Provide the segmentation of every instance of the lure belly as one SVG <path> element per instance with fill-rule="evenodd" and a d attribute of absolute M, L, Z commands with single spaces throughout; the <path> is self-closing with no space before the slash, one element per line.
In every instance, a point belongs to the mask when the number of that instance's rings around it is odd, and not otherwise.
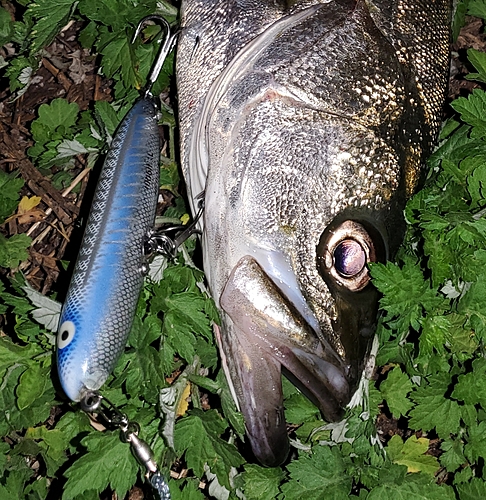
<path fill-rule="evenodd" d="M 98 390 L 107 379 L 123 350 L 130 330 L 143 281 L 143 268 L 145 263 L 143 245 L 147 234 L 154 224 L 159 182 L 159 154 L 160 148 L 155 105 L 149 96 L 139 99 L 121 123 L 101 171 L 89 217 L 73 274 L 61 314 L 57 340 L 57 362 L 60 381 L 67 396 L 74 401 L 80 401 L 86 390 Z"/>

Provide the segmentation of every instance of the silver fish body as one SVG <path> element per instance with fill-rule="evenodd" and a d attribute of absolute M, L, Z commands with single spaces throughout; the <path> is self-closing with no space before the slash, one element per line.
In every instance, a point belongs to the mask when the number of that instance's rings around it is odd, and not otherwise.
<path fill-rule="evenodd" d="M 143 268 L 145 264 L 143 245 L 148 232 L 154 224 L 159 182 L 159 160 L 160 150 L 156 108 L 151 99 L 147 97 L 138 100 L 119 126 L 101 171 L 78 257 L 61 314 L 57 340 L 57 361 L 59 377 L 64 391 L 71 400 L 79 401 L 87 390 L 97 390 L 107 379 L 124 348 L 130 330 L 143 281 Z"/>
<path fill-rule="evenodd" d="M 418 184 L 421 167 L 436 140 L 448 76 L 450 0 L 290 0 L 184 0 L 176 69 L 179 100 L 182 165 L 191 200 L 205 191 L 202 245 L 209 286 L 221 314 L 222 324 L 215 330 L 221 341 L 222 358 L 246 423 L 247 431 L 255 456 L 265 465 L 277 465 L 287 458 L 288 446 L 281 385 L 281 370 L 315 402 L 329 421 L 339 419 L 357 386 L 375 327 L 378 295 L 370 282 L 367 263 L 386 260 L 394 253 L 403 236 L 403 206 Z"/>

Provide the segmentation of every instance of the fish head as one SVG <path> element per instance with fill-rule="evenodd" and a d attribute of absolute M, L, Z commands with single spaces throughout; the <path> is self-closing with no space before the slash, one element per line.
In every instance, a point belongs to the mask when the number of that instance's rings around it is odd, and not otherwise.
<path fill-rule="evenodd" d="M 376 146 L 376 137 L 362 129 L 358 136 L 346 118 L 334 117 L 299 108 L 274 95 L 272 104 L 259 102 L 253 112 L 263 114 L 271 146 L 262 138 L 261 150 L 257 146 L 258 140 L 242 144 L 239 135 L 226 146 L 237 153 L 226 158 L 231 171 L 245 174 L 232 176 L 222 188 L 220 178 L 214 186 L 227 192 L 230 196 L 206 196 L 205 242 L 228 266 L 211 269 L 210 283 L 218 287 L 215 296 L 222 314 L 222 349 L 228 360 L 229 375 L 244 414 L 253 451 L 262 463 L 275 466 L 285 458 L 288 448 L 281 387 L 281 371 L 314 402 L 329 421 L 339 420 L 359 382 L 377 320 L 378 294 L 371 282 L 369 264 L 386 260 L 403 228 L 399 215 L 405 194 L 398 160 L 384 144 L 382 153 Z M 241 127 L 253 126 L 253 117 Z M 375 160 L 381 169 L 372 167 Z"/>
<path fill-rule="evenodd" d="M 404 234 L 403 207 L 418 184 L 421 166 L 437 134 L 448 64 L 448 1 L 431 2 L 429 15 L 422 15 L 417 1 L 414 9 L 404 9 L 396 2 L 354 0 L 263 2 L 268 10 L 246 9 L 231 1 L 225 23 L 199 0 L 185 2 L 178 69 L 183 168 L 191 198 L 204 191 L 205 205 L 202 233 L 204 265 L 210 289 L 221 314 L 221 324 L 215 328 L 224 367 L 237 403 L 245 418 L 247 433 L 255 456 L 263 465 L 274 466 L 284 462 L 289 451 L 281 381 L 282 372 L 308 396 L 331 422 L 339 419 L 357 387 L 375 329 L 379 296 L 370 279 L 369 263 L 386 261 L 396 250 Z M 434 53 L 434 66 L 425 65 L 421 50 Z M 437 37 L 421 48 L 433 26 Z M 227 37 L 229 24 L 237 28 L 232 37 Z"/>

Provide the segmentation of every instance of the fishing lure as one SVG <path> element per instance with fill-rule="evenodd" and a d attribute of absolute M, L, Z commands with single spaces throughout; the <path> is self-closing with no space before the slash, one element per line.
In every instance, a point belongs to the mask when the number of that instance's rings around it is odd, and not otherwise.
<path fill-rule="evenodd" d="M 177 36 L 171 33 L 168 23 L 158 15 L 146 16 L 139 22 L 133 38 L 135 40 L 146 21 L 155 19 L 165 27 L 166 35 L 148 78 L 148 82 L 141 96 L 120 124 L 102 168 L 75 268 L 61 313 L 57 339 L 57 362 L 59 378 L 64 391 L 71 400 L 80 402 L 82 409 L 89 413 L 101 416 L 107 424 L 120 429 L 124 440 L 129 443 L 136 458 L 147 469 L 147 477 L 161 500 L 171 500 L 168 486 L 158 469 L 149 446 L 138 437 L 139 427 L 98 392 L 112 371 L 124 348 L 133 320 L 147 265 L 147 254 L 161 249 L 161 241 L 167 245 L 167 239 L 153 231 L 159 187 L 159 166 L 160 144 L 157 122 L 157 109 L 151 93 L 151 89 Z"/>
<path fill-rule="evenodd" d="M 90 391 L 99 389 L 109 376 L 124 348 L 131 326 L 147 266 L 144 248 L 154 223 L 159 185 L 159 165 L 160 145 L 157 122 L 157 109 L 150 90 L 176 37 L 170 35 L 169 27 L 164 19 L 167 36 L 148 79 L 148 83 L 143 93 L 121 123 L 115 136 L 101 171 L 94 198 L 75 268 L 61 314 L 57 340 L 57 361 L 59 377 L 64 391 L 71 400 L 80 401 Z M 143 20 L 135 33 L 137 37 L 143 23 L 154 15 Z"/>

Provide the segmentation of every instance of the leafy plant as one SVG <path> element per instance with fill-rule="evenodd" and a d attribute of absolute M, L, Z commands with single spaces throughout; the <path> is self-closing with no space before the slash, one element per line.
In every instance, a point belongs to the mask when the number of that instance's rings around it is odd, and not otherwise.
<path fill-rule="evenodd" d="M 484 339 L 486 332 L 486 92 L 477 88 L 468 98 L 460 97 L 451 105 L 458 115 L 445 123 L 438 150 L 430 158 L 427 184 L 406 206 L 408 233 L 395 263 L 372 265 L 371 273 L 382 296 L 376 360 L 380 377 L 361 388 L 364 398 L 349 409 L 342 423 L 324 423 L 317 409 L 291 384 L 284 379 L 286 418 L 293 428 L 294 457 L 284 468 L 266 469 L 248 461 L 242 445 L 244 426 L 219 365 L 211 327 L 218 314 L 204 287 L 203 274 L 191 263 L 192 241 L 170 264 L 157 257 L 143 290 L 127 347 L 103 393 L 141 427 L 140 437 L 149 443 L 169 481 L 172 499 L 233 498 L 289 500 L 305 496 L 310 499 L 465 499 L 486 497 L 486 405 Z M 0 312 L 6 320 L 0 343 L 0 497 L 44 499 L 53 491 L 63 491 L 62 498 L 96 499 L 113 491 L 122 499 L 135 483 L 141 484 L 142 471 L 117 432 L 95 430 L 85 414 L 62 398 L 52 366 L 54 335 L 43 325 L 54 326 L 60 307 L 28 287 L 19 272 L 0 283 Z M 0 41 L 12 48 L 13 55 L 3 61 L 12 93 L 25 93 L 37 69 L 42 47 L 47 46 L 71 18 L 84 23 L 78 41 L 98 55 L 101 72 L 113 81 L 113 102 L 97 101 L 90 110 L 80 112 L 78 105 L 60 97 L 40 106 L 30 127 L 33 143 L 27 154 L 44 175 L 53 177 L 52 167 L 61 167 L 69 178 L 75 156 L 87 153 L 91 166 L 110 140 L 118 124 L 139 93 L 156 50 L 157 27 L 145 30 L 146 43 L 131 43 L 133 21 L 160 9 L 172 23 L 178 11 L 166 2 L 123 0 L 115 3 L 110 0 L 22 1 L 24 18 L 13 21 L 8 11 L 0 7 Z M 2 223 L 17 210 L 24 184 L 20 177 L 0 171 L 0 217 Z M 7 238 L 0 234 L 0 266 L 13 270 L 25 259 L 31 239 L 23 234 Z M 177 196 L 179 179 L 173 160 L 166 159 L 160 182 Z M 486 55 L 473 49 L 468 55 L 477 72 L 468 77 L 485 83 Z M 486 19 L 485 1 L 460 2 L 456 21 L 467 12 Z M 166 220 L 188 220 L 182 197 L 177 197 L 175 205 L 165 212 Z M 168 58 L 155 92 L 168 86 L 173 60 Z M 164 109 L 164 120 L 173 126 L 171 109 Z"/>

